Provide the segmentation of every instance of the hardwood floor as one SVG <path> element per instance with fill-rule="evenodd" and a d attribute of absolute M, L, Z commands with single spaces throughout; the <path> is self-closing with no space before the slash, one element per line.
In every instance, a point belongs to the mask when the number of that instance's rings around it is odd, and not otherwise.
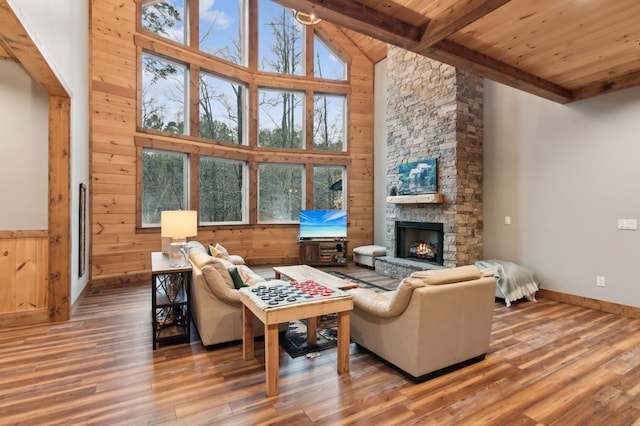
<path fill-rule="evenodd" d="M 38 326 L 7 328 L 0 331 L 0 424 L 252 424 L 374 424 L 565 425 L 580 424 L 609 425 L 640 424 L 640 320 L 545 300 L 517 303 L 508 308 L 496 302 L 490 352 L 484 361 L 420 384 L 412 384 L 396 371 L 352 344 L 350 374 L 337 375 L 335 348 L 314 359 L 292 358 L 280 352 L 280 396 L 265 398 L 263 341 L 256 342 L 257 360 L 243 361 L 240 343 L 205 352 L 200 342 L 161 347 L 153 352 L 151 343 L 150 284 L 94 289 L 84 296 L 76 314 L 69 322 Z M 393 284 L 391 280 L 367 269 L 351 266 L 339 270 L 352 275 L 377 279 L 379 283 Z"/>

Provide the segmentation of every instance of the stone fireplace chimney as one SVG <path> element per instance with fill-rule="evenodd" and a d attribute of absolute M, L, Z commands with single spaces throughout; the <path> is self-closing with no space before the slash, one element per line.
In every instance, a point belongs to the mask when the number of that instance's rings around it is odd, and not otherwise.
<path fill-rule="evenodd" d="M 376 271 L 398 278 L 404 277 L 413 270 L 428 269 L 422 265 L 407 269 L 394 264 L 396 245 L 395 225 L 397 221 L 425 222 L 442 223 L 444 232 L 443 263 L 445 268 L 471 264 L 481 258 L 483 241 L 482 194 L 483 159 L 483 84 L 481 78 L 414 53 L 389 45 L 387 71 L 387 194 L 393 193 L 399 182 L 398 164 L 432 158 L 437 158 L 437 194 L 434 202 L 424 200 L 395 202 L 388 200 L 400 197 L 390 197 L 387 201 L 386 213 L 388 256 L 376 262 Z"/>

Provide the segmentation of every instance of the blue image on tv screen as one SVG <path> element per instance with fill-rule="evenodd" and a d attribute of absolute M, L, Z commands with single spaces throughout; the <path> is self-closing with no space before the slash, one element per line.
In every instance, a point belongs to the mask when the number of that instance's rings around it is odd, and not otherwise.
<path fill-rule="evenodd" d="M 345 210 L 300 210 L 300 238 L 343 238 L 347 236 L 347 215 Z"/>

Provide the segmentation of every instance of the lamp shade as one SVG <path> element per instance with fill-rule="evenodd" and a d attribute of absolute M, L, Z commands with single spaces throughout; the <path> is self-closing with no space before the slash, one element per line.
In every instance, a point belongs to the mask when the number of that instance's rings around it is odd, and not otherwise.
<path fill-rule="evenodd" d="M 161 237 L 182 238 L 197 236 L 197 211 L 188 211 L 177 210 L 173 211 L 161 211 Z"/>

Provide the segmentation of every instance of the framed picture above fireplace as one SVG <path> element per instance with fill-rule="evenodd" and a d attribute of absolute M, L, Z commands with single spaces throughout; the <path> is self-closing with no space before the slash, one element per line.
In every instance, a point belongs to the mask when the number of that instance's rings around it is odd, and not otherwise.
<path fill-rule="evenodd" d="M 435 193 L 437 192 L 437 158 L 431 158 L 423 160 L 403 163 L 398 166 L 399 179 L 398 186 L 398 195 L 409 195 Z"/>

